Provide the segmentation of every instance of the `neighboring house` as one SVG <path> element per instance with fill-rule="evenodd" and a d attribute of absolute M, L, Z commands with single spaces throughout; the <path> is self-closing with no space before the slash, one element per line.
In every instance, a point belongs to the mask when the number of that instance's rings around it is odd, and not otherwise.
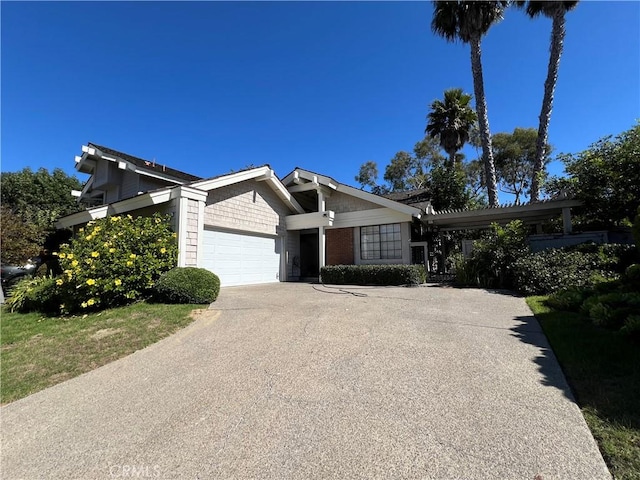
<path fill-rule="evenodd" d="M 77 228 L 95 219 L 117 214 L 149 215 L 155 212 L 171 214 L 179 245 L 178 266 L 196 266 L 208 269 L 219 275 L 224 286 L 318 278 L 320 267 L 329 264 L 411 263 L 411 224 L 420 218 L 421 210 L 339 183 L 328 177 L 297 168 L 281 181 L 268 165 L 203 180 L 180 171 L 94 144 L 83 146 L 83 155 L 76 158 L 76 170 L 91 175 L 80 195 L 80 200 L 94 204 L 84 211 L 61 218 L 57 223 L 58 228 Z"/>

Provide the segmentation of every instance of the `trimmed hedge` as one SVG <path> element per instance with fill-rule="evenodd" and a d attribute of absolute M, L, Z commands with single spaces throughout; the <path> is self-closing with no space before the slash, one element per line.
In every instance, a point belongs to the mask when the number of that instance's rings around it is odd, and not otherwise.
<path fill-rule="evenodd" d="M 323 283 L 342 285 L 419 285 L 426 282 L 426 273 L 424 267 L 420 265 L 334 265 L 322 267 L 320 274 Z"/>
<path fill-rule="evenodd" d="M 212 303 L 216 300 L 220 289 L 220 281 L 218 276 L 211 272 L 205 269 L 192 267 L 176 267 L 160 276 L 154 287 L 153 298 L 154 300 L 167 303 L 200 304 Z"/>

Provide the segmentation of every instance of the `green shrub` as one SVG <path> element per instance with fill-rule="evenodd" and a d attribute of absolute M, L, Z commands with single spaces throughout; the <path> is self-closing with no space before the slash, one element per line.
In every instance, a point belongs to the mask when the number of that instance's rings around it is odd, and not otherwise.
<path fill-rule="evenodd" d="M 557 310 L 570 311 L 579 311 L 580 307 L 584 301 L 588 294 L 588 292 L 582 289 L 574 288 L 568 289 L 560 290 L 550 295 L 547 300 L 548 305 Z"/>
<path fill-rule="evenodd" d="M 175 268 L 161 275 L 154 288 L 153 298 L 158 301 L 169 303 L 198 304 L 204 304 L 214 302 L 217 298 L 220 288 L 220 281 L 218 276 L 206 269 L 191 267 L 184 268 Z"/>
<path fill-rule="evenodd" d="M 161 274 L 176 266 L 177 260 L 177 246 L 174 233 L 169 228 L 169 217 L 156 214 L 151 217 L 113 216 L 90 222 L 85 228 L 81 228 L 69 244 L 63 244 L 57 253 L 63 274 L 56 281 L 61 293 L 63 312 L 71 312 L 81 310 L 99 309 L 127 304 L 147 296 Z"/>
<path fill-rule="evenodd" d="M 640 285 L 640 264 L 633 264 L 628 267 L 625 272 L 624 279 L 630 283 L 637 286 Z"/>
<path fill-rule="evenodd" d="M 426 282 L 426 273 L 423 265 L 334 265 L 322 267 L 321 272 L 322 283 L 344 285 L 418 285 Z"/>
<path fill-rule="evenodd" d="M 466 260 L 465 265 L 461 270 L 462 275 L 457 281 L 463 280 L 484 288 L 512 288 L 514 284 L 514 274 L 513 265 L 516 260 L 527 254 L 529 250 L 526 240 L 526 233 L 523 222 L 519 220 L 515 220 L 502 227 L 495 223 L 491 225 L 491 230 L 480 240 L 475 241 L 471 256 Z"/>
<path fill-rule="evenodd" d="M 556 249 L 550 249 L 525 255 L 515 261 L 512 268 L 514 275 L 514 285 L 517 290 L 526 295 L 540 295 L 552 293 L 558 290 L 567 288 L 588 287 L 610 282 L 618 278 L 638 254 L 632 245 L 622 245 L 614 244 L 598 245 L 591 243 L 581 245 Z"/>
<path fill-rule="evenodd" d="M 614 329 L 618 329 L 622 327 L 629 316 L 640 314 L 640 293 L 631 293 L 615 292 L 591 297 L 583 304 L 583 308 L 588 310 L 589 317 L 595 325 Z"/>
<path fill-rule="evenodd" d="M 48 313 L 59 311 L 59 293 L 54 278 L 42 276 L 24 278 L 12 288 L 10 296 L 6 299 L 6 304 L 10 311 L 24 313 L 34 311 L 38 311 Z"/>

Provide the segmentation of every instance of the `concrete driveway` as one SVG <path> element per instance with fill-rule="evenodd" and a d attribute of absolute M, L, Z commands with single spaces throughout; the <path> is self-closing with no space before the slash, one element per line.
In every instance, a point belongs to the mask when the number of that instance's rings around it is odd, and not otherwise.
<path fill-rule="evenodd" d="M 212 311 L 181 332 L 128 357 L 2 408 L 1 478 L 79 478 L 282 479 L 335 478 L 508 479 L 611 478 L 542 332 L 523 299 L 505 294 L 437 287 L 399 288 L 356 287 L 334 288 L 301 284 L 224 288 Z"/>

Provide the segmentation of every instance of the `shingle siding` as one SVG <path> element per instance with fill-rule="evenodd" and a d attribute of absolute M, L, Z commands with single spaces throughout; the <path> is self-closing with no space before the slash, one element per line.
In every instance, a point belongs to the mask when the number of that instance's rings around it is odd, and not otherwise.
<path fill-rule="evenodd" d="M 237 230 L 270 235 L 284 235 L 286 231 L 285 217 L 291 213 L 269 186 L 264 183 L 253 180 L 246 181 L 213 190 L 208 194 L 204 223 L 208 226 Z"/>
<path fill-rule="evenodd" d="M 200 233 L 198 230 L 198 200 L 189 199 L 187 209 L 186 234 L 187 238 L 186 247 L 186 266 L 197 267 L 197 258 L 198 236 Z"/>
<path fill-rule="evenodd" d="M 381 208 L 380 205 L 340 192 L 332 192 L 331 196 L 326 199 L 326 209 L 334 211 L 336 213 L 340 213 L 376 209 Z"/>

